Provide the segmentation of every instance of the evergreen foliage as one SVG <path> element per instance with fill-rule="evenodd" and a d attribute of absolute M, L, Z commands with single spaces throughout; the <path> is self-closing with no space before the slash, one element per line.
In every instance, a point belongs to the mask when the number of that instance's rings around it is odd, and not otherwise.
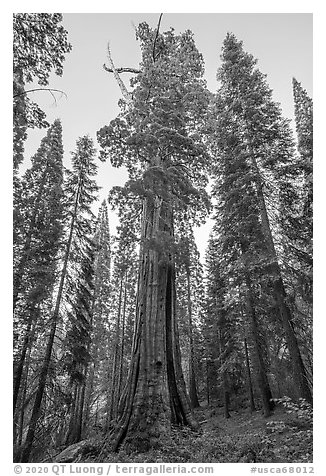
<path fill-rule="evenodd" d="M 38 86 L 45 88 L 49 83 L 49 77 L 52 70 L 61 77 L 63 71 L 63 65 L 65 54 L 70 52 L 72 47 L 67 39 L 67 32 L 60 23 L 62 22 L 62 15 L 58 13 L 53 14 L 45 13 L 14 13 L 13 18 L 13 111 L 14 130 L 13 134 L 14 144 L 14 169 L 16 169 L 23 160 L 23 144 L 27 137 L 27 127 L 47 127 L 46 115 L 37 104 L 28 97 L 28 92 L 25 88 L 26 84 L 36 81 Z"/>
<path fill-rule="evenodd" d="M 303 361 L 293 323 L 293 309 L 289 306 L 288 292 L 280 265 L 281 261 L 277 238 L 279 229 L 290 220 L 290 214 L 286 206 L 291 207 L 291 200 L 294 191 L 293 182 L 295 175 L 295 167 L 293 142 L 288 123 L 282 116 L 279 106 L 272 101 L 272 90 L 268 86 L 264 75 L 255 67 L 256 61 L 252 56 L 244 51 L 242 45 L 233 34 L 228 34 L 224 42 L 222 53 L 222 64 L 217 77 L 220 82 L 212 110 L 214 115 L 211 124 L 212 129 L 211 142 L 212 152 L 216 158 L 214 193 L 218 202 L 218 208 L 221 218 L 221 236 L 223 252 L 229 256 L 237 284 L 246 288 L 247 300 L 246 307 L 250 314 L 256 343 L 256 356 L 259 362 L 261 386 L 269 393 L 263 353 L 259 337 L 259 309 L 264 301 L 264 314 L 273 318 L 277 327 L 277 319 L 281 324 L 287 344 L 295 381 L 300 396 L 311 401 L 311 394 Z M 268 205 L 268 198 L 275 199 Z M 277 193 L 269 194 L 274 188 Z"/>
<path fill-rule="evenodd" d="M 36 378 L 33 372 L 28 378 L 28 368 L 25 361 L 35 355 L 34 347 L 40 334 L 44 334 L 44 327 L 50 313 L 52 305 L 52 297 L 57 276 L 58 268 L 57 257 L 60 249 L 63 232 L 62 216 L 64 207 L 63 200 L 63 166 L 62 127 L 58 119 L 49 129 L 38 150 L 32 158 L 32 166 L 25 173 L 21 180 L 21 188 L 19 196 L 15 195 L 14 206 L 14 261 L 13 292 L 14 324 L 14 410 L 18 419 L 17 406 L 19 402 L 19 411 L 23 412 L 25 390 L 19 394 L 24 380 L 26 384 Z M 19 425 L 17 420 L 17 430 Z"/>
<path fill-rule="evenodd" d="M 243 49 L 243 43 L 228 32 L 222 47 L 221 63 L 217 73 L 218 89 L 214 94 L 207 90 L 204 74 L 204 59 L 197 49 L 192 32 L 160 31 L 161 16 L 155 30 L 144 22 L 135 29 L 142 56 L 139 68 L 115 68 L 108 48 L 110 67 L 103 68 L 114 76 L 122 92 L 119 115 L 97 132 L 100 161 L 110 160 L 112 167 L 125 167 L 129 176 L 124 186 L 113 186 L 94 215 L 98 196 L 96 150 L 89 135 L 78 138 L 69 169 L 63 167 L 62 127 L 59 118 L 49 127 L 43 111 L 29 97 L 28 83 L 33 89 L 47 89 L 51 73 L 62 75 L 65 56 L 71 49 L 60 14 L 36 14 L 14 13 L 14 289 L 14 459 L 18 462 L 181 462 L 309 462 L 312 458 L 312 216 L 313 105 L 311 99 L 296 78 L 292 81 L 297 143 L 264 74 L 257 68 L 257 60 Z M 18 176 L 28 127 L 48 127 L 47 132 L 25 173 Z M 212 226 L 204 259 L 199 255 L 194 229 L 203 224 L 212 209 Z M 120 218 L 112 236 L 109 219 L 112 210 Z M 126 72 L 133 74 L 128 91 L 120 75 Z"/>

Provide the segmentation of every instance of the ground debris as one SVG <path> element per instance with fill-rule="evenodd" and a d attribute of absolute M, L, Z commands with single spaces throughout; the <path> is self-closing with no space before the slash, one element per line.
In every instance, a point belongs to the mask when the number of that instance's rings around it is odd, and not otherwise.
<path fill-rule="evenodd" d="M 99 453 L 101 449 L 101 445 L 98 439 L 93 438 L 93 439 L 84 440 L 69 446 L 66 448 L 54 458 L 53 462 L 58 463 L 62 463 L 79 462 L 83 458 L 90 454 L 95 455 Z"/>

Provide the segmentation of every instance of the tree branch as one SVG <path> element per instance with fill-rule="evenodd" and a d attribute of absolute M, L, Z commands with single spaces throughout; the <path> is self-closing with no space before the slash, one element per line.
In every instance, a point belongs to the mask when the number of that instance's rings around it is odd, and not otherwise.
<path fill-rule="evenodd" d="M 109 42 L 108 44 L 108 57 L 109 63 L 115 78 L 118 84 L 122 94 L 124 98 L 128 105 L 130 105 L 132 101 L 132 99 L 131 94 L 130 94 L 121 78 L 120 78 L 118 70 L 115 68 L 111 55 Z"/>
<path fill-rule="evenodd" d="M 157 25 L 155 38 L 154 39 L 152 55 L 153 55 L 153 62 L 155 62 L 156 58 L 155 53 L 155 49 L 156 43 L 159 33 L 160 25 L 163 14 L 162 12 L 159 17 L 158 25 Z"/>
<path fill-rule="evenodd" d="M 118 73 L 132 73 L 137 74 L 141 71 L 135 68 L 123 67 L 119 67 L 121 68 L 115 68 L 115 71 Z M 108 67 L 104 64 L 103 65 L 104 70 L 110 73 L 114 73 L 114 71 L 113 69 Z"/>
<path fill-rule="evenodd" d="M 53 92 L 58 92 L 62 94 L 67 98 L 67 96 L 65 92 L 63 91 L 51 88 L 34 88 L 36 89 L 27 90 L 21 93 L 20 93 L 13 95 L 13 98 L 19 97 L 27 94 L 32 92 L 41 91 L 46 91 L 50 92 L 53 97 Z"/>

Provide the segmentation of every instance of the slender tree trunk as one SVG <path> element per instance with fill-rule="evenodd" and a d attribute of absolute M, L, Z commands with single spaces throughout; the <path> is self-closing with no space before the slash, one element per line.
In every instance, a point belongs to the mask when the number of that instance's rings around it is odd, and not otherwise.
<path fill-rule="evenodd" d="M 109 352 L 108 363 L 107 384 L 106 401 L 105 422 L 105 431 L 108 431 L 109 427 L 111 411 L 112 403 L 112 396 L 113 388 L 112 390 L 113 370 L 115 364 L 114 361 L 114 351 L 112 356 L 110 356 L 111 352 Z M 110 344 L 110 336 L 108 340 L 109 342 L 109 346 Z M 110 360 L 110 359 L 112 357 L 112 366 Z M 110 349 L 110 345 L 108 348 Z"/>
<path fill-rule="evenodd" d="M 96 367 L 97 353 L 93 356 L 94 360 L 92 363 L 88 373 L 87 378 L 85 392 L 85 402 L 84 419 L 84 423 L 82 431 L 82 435 L 84 435 L 87 431 L 88 426 L 89 424 L 91 405 L 92 397 L 94 386 L 94 380 Z"/>
<path fill-rule="evenodd" d="M 21 445 L 23 440 L 24 421 L 25 415 L 25 408 L 24 404 L 27 392 L 27 381 L 28 373 L 26 373 L 26 377 L 24 383 L 22 393 L 22 405 L 21 410 L 19 416 L 19 426 L 18 441 L 18 445 Z"/>
<path fill-rule="evenodd" d="M 228 379 L 226 370 L 222 370 L 223 393 L 224 407 L 224 416 L 226 419 L 230 418 L 229 408 L 229 404 L 230 398 L 228 387 Z M 222 356 L 225 354 L 226 350 L 225 340 L 223 335 L 224 331 L 224 320 L 223 318 L 218 331 L 219 353 L 220 364 L 222 367 L 225 363 L 225 358 Z"/>
<path fill-rule="evenodd" d="M 117 378 L 118 378 L 119 355 L 120 337 L 120 326 L 122 303 L 123 281 L 122 276 L 120 279 L 119 294 L 118 309 L 116 325 L 115 338 L 114 348 L 113 363 L 112 375 L 111 386 L 111 390 L 110 407 L 109 414 L 108 423 L 113 420 L 116 416 L 118 403 L 117 401 L 119 397 L 117 390 L 118 382 Z"/>
<path fill-rule="evenodd" d="M 125 325 L 126 311 L 127 289 L 127 278 L 125 274 L 124 289 L 123 307 L 122 316 L 122 320 L 121 341 L 120 351 L 119 364 L 119 369 L 117 383 L 118 383 L 117 392 L 117 404 L 121 394 L 121 389 L 123 374 L 123 367 L 124 353 Z"/>
<path fill-rule="evenodd" d="M 187 279 L 187 302 L 188 312 L 189 334 L 189 392 L 191 407 L 196 408 L 200 407 L 197 390 L 195 370 L 194 362 L 195 362 L 194 348 L 193 331 L 192 308 L 191 295 L 190 272 L 188 266 L 186 271 Z"/>
<path fill-rule="evenodd" d="M 293 316 L 287 302 L 287 296 L 275 248 L 265 201 L 263 189 L 263 185 L 258 165 L 253 151 L 251 151 L 251 159 L 254 170 L 256 174 L 257 194 L 261 217 L 262 229 L 271 259 L 272 259 L 271 270 L 273 274 L 273 285 L 274 295 L 279 312 L 280 319 L 283 325 L 287 342 L 293 370 L 293 377 L 297 387 L 298 391 L 300 397 L 305 399 L 312 404 L 312 395 L 307 378 L 306 372 L 295 333 L 292 321 Z"/>
<path fill-rule="evenodd" d="M 96 409 L 95 416 L 95 420 L 94 424 L 95 428 L 97 426 L 98 418 L 98 411 L 99 411 L 98 407 L 99 407 L 98 401 L 97 399 Z"/>
<path fill-rule="evenodd" d="M 77 417 L 78 419 L 78 429 L 76 439 L 77 442 L 81 440 L 83 432 L 84 423 L 84 419 L 85 399 L 86 386 L 86 382 L 85 380 L 82 384 L 80 391 L 80 398 Z"/>
<path fill-rule="evenodd" d="M 13 401 L 13 410 L 14 414 L 15 414 L 21 382 L 24 366 L 26 356 L 29 345 L 30 333 L 32 321 L 32 317 L 30 317 L 27 324 L 26 332 L 23 343 L 22 350 L 21 354 L 18 361 L 14 366 L 14 378 Z"/>
<path fill-rule="evenodd" d="M 91 401 L 94 386 L 94 382 L 95 372 L 97 365 L 98 347 L 98 343 L 95 343 L 94 347 L 93 356 L 91 359 L 90 365 L 88 364 L 85 371 L 84 405 L 84 422 L 81 431 L 81 435 L 85 435 L 84 434 L 87 430 L 89 422 Z M 95 275 L 94 291 L 93 295 L 92 302 L 90 317 L 90 325 L 93 332 L 94 328 L 94 314 L 96 311 L 96 303 L 99 295 L 99 291 L 101 283 L 100 280 L 100 276 L 97 269 Z M 101 322 L 102 316 L 102 305 L 96 318 Z M 89 350 L 91 349 L 92 339 L 89 344 Z"/>
<path fill-rule="evenodd" d="M 40 410 L 48 373 L 49 366 L 50 366 L 52 350 L 59 316 L 59 312 L 63 294 L 64 284 L 67 272 L 68 261 L 70 256 L 70 252 L 72 241 L 79 200 L 81 182 L 79 180 L 79 184 L 77 190 L 74 210 L 70 227 L 69 236 L 66 249 L 63 267 L 61 274 L 58 292 L 55 307 L 50 325 L 50 330 L 44 358 L 40 373 L 39 382 L 36 394 L 25 444 L 22 454 L 21 462 L 28 462 L 32 448 L 36 428 L 39 416 Z"/>
<path fill-rule="evenodd" d="M 257 411 L 256 410 L 253 391 L 251 374 L 250 363 L 248 349 L 247 340 L 245 337 L 244 341 L 245 357 L 247 373 L 248 390 L 250 405 L 250 409 L 251 413 L 255 411 Z"/>
<path fill-rule="evenodd" d="M 79 442 L 81 439 L 83 424 L 83 416 L 85 397 L 85 380 L 82 382 L 75 382 L 74 396 L 73 400 L 72 409 L 70 413 L 70 420 L 69 427 L 66 440 L 66 444 L 69 445 Z M 86 369 L 84 373 L 85 376 Z"/>
<path fill-rule="evenodd" d="M 264 414 L 265 417 L 270 416 L 272 409 L 273 411 L 274 405 L 272 400 L 272 395 L 269 384 L 265 367 L 259 336 L 258 326 L 252 291 L 250 278 L 248 272 L 246 272 L 246 280 L 247 290 L 246 301 L 247 313 L 249 317 L 251 326 L 251 333 L 255 356 L 254 363 L 255 361 L 257 380 L 260 391 Z"/>
<path fill-rule="evenodd" d="M 74 443 L 75 421 L 76 423 L 76 413 L 77 399 L 78 387 L 76 382 L 74 382 L 73 386 L 72 401 L 71 406 L 70 404 L 69 411 L 70 415 L 69 422 L 66 434 L 65 443 L 67 446 L 73 443 Z"/>
<path fill-rule="evenodd" d="M 33 304 L 30 310 L 26 328 L 20 356 L 18 360 L 14 365 L 14 378 L 13 401 L 13 411 L 15 414 L 18 399 L 21 382 L 22 377 L 27 353 L 31 351 L 33 338 L 35 331 L 37 320 L 39 316 L 39 309 Z"/>
<path fill-rule="evenodd" d="M 209 370 L 209 361 L 207 358 L 206 365 L 206 388 L 207 402 L 207 406 L 209 406 L 210 402 L 210 387 Z"/>
<path fill-rule="evenodd" d="M 126 384 L 119 403 L 117 428 L 111 433 L 112 448 L 116 451 L 123 442 L 130 448 L 136 451 L 146 451 L 151 447 L 157 445 L 161 436 L 169 430 L 171 423 L 188 425 L 198 427 L 193 419 L 182 373 L 175 313 L 175 275 L 173 261 L 169 253 L 148 245 L 148 240 L 159 240 L 163 237 L 173 236 L 171 209 L 167 203 L 157 197 L 154 199 L 148 198 L 144 200 L 142 234 L 142 240 L 136 309 L 136 317 L 131 364 Z"/>
<path fill-rule="evenodd" d="M 25 402 L 27 393 L 28 385 L 28 378 L 30 367 L 31 346 L 27 347 L 27 352 L 25 360 L 26 362 L 24 374 L 22 377 L 23 382 L 22 385 L 22 390 L 20 400 L 20 407 L 17 406 L 16 411 L 14 415 L 14 444 L 17 443 L 20 445 L 22 444 L 24 426 L 25 410 Z M 35 326 L 32 331 L 33 335 L 35 331 Z"/>

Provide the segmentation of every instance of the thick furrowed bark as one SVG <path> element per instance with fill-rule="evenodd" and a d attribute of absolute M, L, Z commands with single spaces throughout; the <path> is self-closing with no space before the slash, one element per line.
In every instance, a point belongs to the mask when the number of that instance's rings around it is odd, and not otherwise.
<path fill-rule="evenodd" d="M 133 342 L 131 364 L 126 384 L 120 399 L 116 426 L 109 436 L 112 449 L 117 450 L 122 444 L 131 451 L 145 451 L 158 444 L 161 437 L 169 432 L 171 423 L 196 426 L 192 416 L 181 368 L 180 353 L 175 315 L 175 277 L 173 260 L 169 254 L 146 246 L 146 239 L 159 238 L 161 233 L 172 233 L 172 215 L 168 205 L 162 205 L 162 200 L 156 198 L 155 203 L 148 200 L 144 207 L 142 234 L 143 244 L 140 251 L 141 255 L 137 297 L 135 330 Z"/>

